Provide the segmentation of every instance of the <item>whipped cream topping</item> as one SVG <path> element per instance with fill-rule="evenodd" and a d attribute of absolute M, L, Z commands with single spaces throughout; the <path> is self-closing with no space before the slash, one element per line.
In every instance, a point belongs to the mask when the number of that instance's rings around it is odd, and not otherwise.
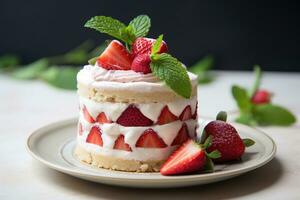
<path fill-rule="evenodd" d="M 107 70 L 99 66 L 95 65 L 85 65 L 79 72 L 77 75 L 77 82 L 86 86 L 96 88 L 110 89 L 114 89 L 118 90 L 124 88 L 130 88 L 133 90 L 137 90 L 146 91 L 144 90 L 153 91 L 173 91 L 168 87 L 166 86 L 164 82 L 161 81 L 151 73 L 147 74 L 139 73 L 132 70 Z M 197 86 L 197 77 L 195 74 L 188 72 L 192 85 L 193 86 Z"/>
<path fill-rule="evenodd" d="M 179 116 L 185 108 L 186 106 L 190 105 L 191 107 L 192 114 L 195 113 L 196 109 L 197 101 L 197 96 L 192 97 L 194 98 L 188 99 L 181 99 L 168 103 L 155 103 L 133 104 L 137 107 L 138 107 L 143 114 L 145 116 L 152 120 L 154 122 L 156 122 L 164 106 L 168 106 L 169 109 L 174 115 Z M 99 113 L 104 112 L 107 117 L 112 121 L 116 121 L 122 113 L 128 106 L 129 104 L 126 103 L 104 102 L 99 103 L 89 99 L 80 96 L 79 100 L 81 108 L 86 107 L 91 116 L 92 116 L 95 120 Z"/>
<path fill-rule="evenodd" d="M 104 155 L 111 156 L 128 159 L 139 160 L 143 161 L 158 160 L 165 160 L 174 149 L 174 146 L 170 146 L 177 135 L 183 124 L 184 123 L 187 125 L 188 131 L 191 138 L 195 137 L 195 129 L 197 126 L 197 121 L 192 119 L 184 122 L 179 121 L 180 120 L 174 122 L 162 125 L 157 125 L 146 127 L 125 127 L 115 123 L 100 124 L 98 123 L 91 124 L 85 120 L 82 114 L 81 114 L 79 119 L 79 123 L 81 123 L 83 132 L 82 131 L 82 136 L 78 134 L 77 139 L 79 145 L 88 150 L 99 153 Z M 164 148 L 136 148 L 135 145 L 139 138 L 147 128 L 153 129 L 164 141 L 168 146 Z M 101 130 L 103 143 L 103 147 L 92 144 L 85 142 L 90 130 L 94 126 L 98 126 Z M 114 144 L 116 140 L 120 134 L 123 134 L 125 142 L 129 144 L 132 149 L 132 152 L 129 152 L 121 150 L 117 150 L 113 149 Z"/>

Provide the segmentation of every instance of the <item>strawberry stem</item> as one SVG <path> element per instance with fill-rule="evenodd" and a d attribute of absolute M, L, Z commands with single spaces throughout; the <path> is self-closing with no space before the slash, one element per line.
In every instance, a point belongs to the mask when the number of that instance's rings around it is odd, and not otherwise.
<path fill-rule="evenodd" d="M 259 89 L 261 81 L 261 77 L 262 75 L 261 70 L 259 65 L 255 65 L 254 68 L 255 77 L 255 81 L 253 85 L 252 89 L 251 89 L 249 94 L 250 98 L 253 97 L 253 96 L 258 89 Z"/>
<path fill-rule="evenodd" d="M 255 141 L 251 139 L 247 138 L 246 138 L 242 140 L 244 141 L 243 142 L 245 146 L 245 147 L 249 147 L 255 144 Z"/>
<path fill-rule="evenodd" d="M 227 118 L 227 113 L 224 111 L 220 111 L 217 115 L 216 119 L 219 120 L 226 122 Z"/>

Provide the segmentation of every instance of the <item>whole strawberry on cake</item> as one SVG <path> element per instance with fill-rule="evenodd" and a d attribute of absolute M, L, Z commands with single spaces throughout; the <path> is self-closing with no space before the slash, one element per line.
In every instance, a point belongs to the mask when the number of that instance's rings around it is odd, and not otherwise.
<path fill-rule="evenodd" d="M 187 71 L 184 65 L 169 53 L 167 45 L 161 34 L 157 39 L 146 38 L 151 25 L 149 16 L 141 15 L 135 18 L 127 25 L 113 18 L 104 16 L 96 16 L 87 21 L 85 26 L 107 34 L 113 38 L 101 55 L 90 60 L 88 65 L 84 66 L 77 76 L 80 111 L 78 127 L 77 144 L 75 155 L 81 161 L 97 167 L 116 170 L 138 172 L 148 172 L 159 171 L 164 162 L 175 149 L 190 138 L 194 138 L 197 125 L 197 76 Z"/>

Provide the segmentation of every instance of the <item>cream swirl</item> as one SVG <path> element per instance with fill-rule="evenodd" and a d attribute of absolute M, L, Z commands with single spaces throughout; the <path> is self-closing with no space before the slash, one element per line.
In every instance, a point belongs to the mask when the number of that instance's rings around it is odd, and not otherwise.
<path fill-rule="evenodd" d="M 153 73 L 145 74 L 136 72 L 132 70 L 107 70 L 103 68 L 100 66 L 93 66 L 89 65 L 84 67 L 90 68 L 92 75 L 93 76 L 95 81 L 103 81 L 122 82 L 159 82 L 159 79 L 152 74 Z"/>

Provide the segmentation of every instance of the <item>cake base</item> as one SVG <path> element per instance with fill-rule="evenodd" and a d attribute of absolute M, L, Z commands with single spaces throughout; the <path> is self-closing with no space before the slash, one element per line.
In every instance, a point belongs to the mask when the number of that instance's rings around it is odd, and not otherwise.
<path fill-rule="evenodd" d="M 121 158 L 117 158 L 109 156 L 105 156 L 97 153 L 89 152 L 80 146 L 78 144 L 75 150 L 75 155 L 80 161 L 95 167 L 108 169 L 113 170 L 131 172 L 157 172 L 159 171 L 161 166 L 164 162 L 164 160 L 160 161 L 144 161 L 130 160 L 126 160 Z"/>

